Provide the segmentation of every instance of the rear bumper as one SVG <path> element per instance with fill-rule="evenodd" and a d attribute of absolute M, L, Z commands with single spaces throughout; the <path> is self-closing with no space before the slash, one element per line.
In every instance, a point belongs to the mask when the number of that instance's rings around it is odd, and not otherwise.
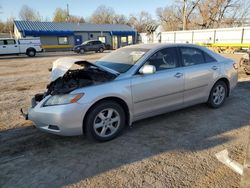
<path fill-rule="evenodd" d="M 28 114 L 28 119 L 32 121 L 37 128 L 43 131 L 59 135 L 68 136 L 82 135 L 83 134 L 83 130 L 82 128 L 83 124 L 83 120 L 88 108 L 88 105 L 75 103 L 64 105 L 50 106 L 46 107 L 42 107 L 40 103 L 35 107 L 29 109 Z"/>

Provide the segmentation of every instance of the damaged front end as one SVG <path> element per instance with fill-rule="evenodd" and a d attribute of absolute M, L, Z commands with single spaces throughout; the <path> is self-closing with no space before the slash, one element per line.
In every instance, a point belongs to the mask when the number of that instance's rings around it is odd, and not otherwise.
<path fill-rule="evenodd" d="M 53 64 L 51 80 L 53 81 L 47 86 L 47 91 L 44 96 L 51 95 L 66 94 L 76 89 L 84 87 L 103 83 L 115 79 L 117 75 L 106 70 L 91 63 L 87 61 L 68 59 L 63 58 L 58 60 Z"/>
<path fill-rule="evenodd" d="M 59 95 L 69 94 L 76 89 L 81 88 L 88 86 L 100 84 L 113 80 L 117 77 L 117 74 L 105 69 L 105 68 L 97 66 L 94 64 L 87 61 L 75 59 L 67 58 L 60 58 L 53 63 L 53 67 L 51 71 L 51 82 L 47 86 L 47 91 L 44 93 L 36 94 L 32 99 L 31 109 L 33 108 L 41 101 L 46 97 L 50 95 L 52 96 Z M 25 119 L 28 119 L 28 114 L 24 113 L 21 108 L 21 113 Z"/>

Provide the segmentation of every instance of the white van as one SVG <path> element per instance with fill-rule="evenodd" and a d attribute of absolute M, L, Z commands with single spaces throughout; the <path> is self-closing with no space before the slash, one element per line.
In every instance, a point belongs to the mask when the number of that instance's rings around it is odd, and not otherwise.
<path fill-rule="evenodd" d="M 41 52 L 42 50 L 41 45 L 40 38 L 25 38 L 21 39 L 5 38 L 0 39 L 0 55 L 4 55 L 19 54 L 25 54 L 30 57 L 34 57 L 35 56 L 37 52 Z"/>

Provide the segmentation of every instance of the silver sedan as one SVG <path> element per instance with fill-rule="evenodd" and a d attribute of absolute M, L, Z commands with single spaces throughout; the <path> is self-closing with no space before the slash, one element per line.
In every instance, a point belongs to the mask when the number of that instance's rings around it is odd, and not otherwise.
<path fill-rule="evenodd" d="M 53 63 L 51 81 L 46 92 L 41 94 L 37 94 L 32 100 L 32 107 L 30 108 L 26 118 L 34 122 L 35 126 L 44 131 L 60 135 L 71 136 L 85 134 L 90 138 L 100 141 L 105 141 L 110 140 L 120 135 L 124 127 L 138 120 L 201 103 L 207 103 L 210 107 L 215 108 L 222 106 L 225 100 L 237 83 L 238 76 L 236 63 L 233 60 L 225 58 L 203 47 L 187 44 L 177 44 L 173 45 L 165 44 L 141 44 L 122 48 L 112 52 L 94 63 L 86 61 L 74 59 L 60 59 Z"/>

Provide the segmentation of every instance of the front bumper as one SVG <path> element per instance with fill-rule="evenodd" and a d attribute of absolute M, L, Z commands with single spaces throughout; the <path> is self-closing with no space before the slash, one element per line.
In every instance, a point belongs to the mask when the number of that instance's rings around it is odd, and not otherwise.
<path fill-rule="evenodd" d="M 80 49 L 78 48 L 76 48 L 72 50 L 76 53 L 79 53 L 80 51 Z"/>
<path fill-rule="evenodd" d="M 73 104 L 60 105 L 43 107 L 42 105 L 44 100 L 39 103 L 33 108 L 30 108 L 28 112 L 28 119 L 32 121 L 38 129 L 47 132 L 59 135 L 68 136 L 82 135 L 83 134 L 83 130 L 82 128 L 83 124 L 83 120 L 89 106 L 87 104 L 71 103 Z"/>

